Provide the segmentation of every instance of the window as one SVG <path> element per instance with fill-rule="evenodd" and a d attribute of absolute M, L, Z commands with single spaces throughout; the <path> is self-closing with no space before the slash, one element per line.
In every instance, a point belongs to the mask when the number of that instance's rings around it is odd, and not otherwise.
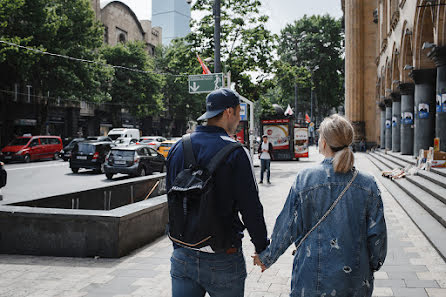
<path fill-rule="evenodd" d="M 146 150 L 143 148 L 142 148 L 137 151 L 137 152 L 139 156 L 146 156 L 147 154 Z"/>
<path fill-rule="evenodd" d="M 40 141 L 41 145 L 46 145 L 50 144 L 50 139 L 48 138 L 41 138 Z"/>
<path fill-rule="evenodd" d="M 151 156 L 157 156 L 158 154 L 156 151 L 151 148 L 148 148 L 149 152 Z"/>
<path fill-rule="evenodd" d="M 108 44 L 109 40 L 108 33 L 108 28 L 109 27 L 105 26 L 104 31 L 104 42 Z"/>
<path fill-rule="evenodd" d="M 39 144 L 39 140 L 37 139 L 33 139 L 30 144 L 29 146 L 31 147 L 36 146 L 40 145 Z"/>

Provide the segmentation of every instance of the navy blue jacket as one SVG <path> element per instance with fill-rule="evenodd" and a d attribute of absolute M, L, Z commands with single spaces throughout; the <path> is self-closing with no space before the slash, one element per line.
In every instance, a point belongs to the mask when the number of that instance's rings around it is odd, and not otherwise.
<path fill-rule="evenodd" d="M 216 181 L 216 191 L 219 204 L 219 209 L 223 212 L 232 212 L 233 222 L 232 221 L 233 228 L 232 241 L 234 247 L 241 247 L 244 229 L 247 228 L 257 253 L 262 251 L 268 246 L 267 232 L 263 214 L 263 208 L 259 198 L 257 184 L 253 172 L 251 159 L 247 150 L 243 148 L 239 148 L 232 152 L 227 159 L 215 172 Z M 224 129 L 214 126 L 198 126 L 195 132 L 191 134 L 191 140 L 195 158 L 198 164 L 203 167 L 207 165 L 215 154 L 227 144 L 234 141 L 228 135 Z M 169 152 L 167 159 L 167 172 L 166 181 L 167 191 L 169 191 L 178 173 L 182 171 L 184 162 L 182 140 L 179 140 Z M 243 217 L 241 222 L 238 213 Z"/>

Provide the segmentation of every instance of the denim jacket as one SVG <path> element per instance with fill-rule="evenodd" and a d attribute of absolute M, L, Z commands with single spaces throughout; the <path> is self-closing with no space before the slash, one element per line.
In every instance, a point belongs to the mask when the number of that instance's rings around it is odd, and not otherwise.
<path fill-rule="evenodd" d="M 340 296 L 345 297 L 354 296 L 363 297 L 372 295 L 373 287 L 373 272 L 379 270 L 383 264 L 387 253 L 387 234 L 382 201 L 378 187 L 372 176 L 359 172 L 354 182 L 333 210 L 302 244 L 296 252 L 293 263 L 291 287 L 291 296 Z M 354 173 L 350 172 L 345 174 L 335 173 L 333 168 L 332 159 L 327 158 L 318 166 L 301 171 L 298 175 L 290 191 L 285 204 L 276 221 L 271 240 L 271 244 L 259 255 L 262 262 L 267 267 L 271 266 L 293 243 L 297 245 L 303 237 L 318 221 L 325 213 L 350 181 Z"/>

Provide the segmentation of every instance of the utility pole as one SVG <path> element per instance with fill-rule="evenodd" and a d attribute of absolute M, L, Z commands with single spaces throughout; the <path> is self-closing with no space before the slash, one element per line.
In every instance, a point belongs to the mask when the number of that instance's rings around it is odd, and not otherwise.
<path fill-rule="evenodd" d="M 298 86 L 296 81 L 295 80 L 294 87 L 294 91 L 295 107 L 295 118 L 297 124 L 298 122 Z"/>
<path fill-rule="evenodd" d="M 220 51 L 220 0 L 214 0 L 214 22 L 215 20 L 214 29 L 214 73 L 221 73 L 222 69 L 221 70 Z"/>

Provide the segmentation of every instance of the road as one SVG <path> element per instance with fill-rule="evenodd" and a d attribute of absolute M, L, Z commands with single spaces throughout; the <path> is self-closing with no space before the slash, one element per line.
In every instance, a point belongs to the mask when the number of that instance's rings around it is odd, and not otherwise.
<path fill-rule="evenodd" d="M 66 193 L 90 189 L 109 184 L 111 185 L 117 182 L 131 177 L 125 175 L 117 174 L 111 181 L 106 179 L 105 174 L 97 174 L 90 170 L 85 170 L 81 169 L 78 174 L 73 174 L 69 166 L 69 162 L 65 162 L 61 160 L 53 161 L 37 161 L 29 163 L 18 163 L 6 164 L 5 168 L 8 174 L 7 186 L 3 188 L 1 192 L 3 199 L 0 204 L 8 204 L 26 200 L 36 199 Z"/>

